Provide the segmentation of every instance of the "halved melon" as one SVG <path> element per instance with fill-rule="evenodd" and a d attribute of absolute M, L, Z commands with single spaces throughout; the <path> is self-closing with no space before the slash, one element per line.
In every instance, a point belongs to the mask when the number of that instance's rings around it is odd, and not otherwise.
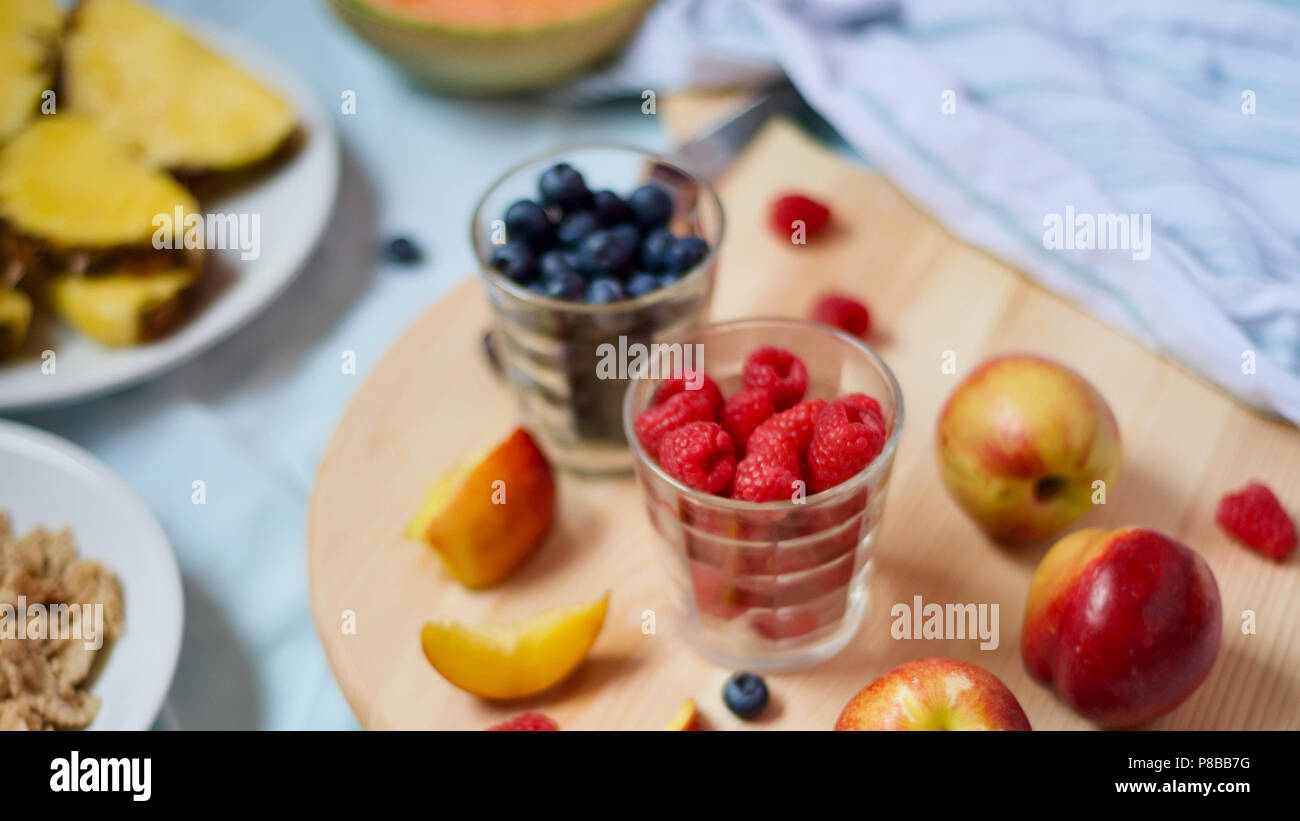
<path fill-rule="evenodd" d="M 618 47 L 634 32 L 654 0 L 386 0 L 330 0 L 338 16 L 357 33 L 417 79 L 439 89 L 461 94 L 493 94 L 514 93 L 542 87 L 569 78 Z"/>
<path fill-rule="evenodd" d="M 32 304 L 30 299 L 25 293 L 0 286 L 0 359 L 10 355 L 22 345 L 29 327 L 32 314 Z"/>
<path fill-rule="evenodd" d="M 0 0 L 0 143 L 9 140 L 36 114 L 42 93 L 51 87 L 56 63 L 55 46 L 62 21 L 61 11 L 53 0 Z"/>
<path fill-rule="evenodd" d="M 104 345 L 115 346 L 135 345 L 159 337 L 174 328 L 185 314 L 185 294 L 197 279 L 197 272 L 189 269 L 175 269 L 151 274 L 116 273 L 103 276 L 86 276 L 66 275 L 53 277 L 49 284 L 50 301 L 58 315 L 66 322 Z"/>
<path fill-rule="evenodd" d="M 185 215 L 200 212 L 196 200 L 168 174 L 146 165 L 86 118 L 69 115 L 54 115 L 38 119 L 0 151 L 0 216 L 15 230 L 56 246 L 84 249 L 150 244 L 159 214 L 174 221 L 177 208 Z"/>
<path fill-rule="evenodd" d="M 64 48 L 64 86 L 68 110 L 92 117 L 111 134 L 139 151 L 148 162 L 163 167 L 188 171 L 231 170 L 269 157 L 295 129 L 295 114 L 283 99 L 171 21 L 133 0 L 83 0 L 74 12 Z"/>

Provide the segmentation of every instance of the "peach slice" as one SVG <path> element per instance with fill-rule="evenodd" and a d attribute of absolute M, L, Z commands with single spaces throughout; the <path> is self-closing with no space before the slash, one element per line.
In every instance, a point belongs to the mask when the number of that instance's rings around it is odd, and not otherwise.
<path fill-rule="evenodd" d="M 700 715 L 693 699 L 687 698 L 683 703 L 668 725 L 665 729 L 669 731 L 698 731 L 703 729 Z"/>
<path fill-rule="evenodd" d="M 434 483 L 407 530 L 407 537 L 424 541 L 440 555 L 450 573 L 469 588 L 481 588 L 500 582 L 531 554 L 542 541 L 554 517 L 556 490 L 551 468 L 531 436 L 520 427 L 484 457 L 471 460 L 445 473 Z"/>
<path fill-rule="evenodd" d="M 609 593 L 592 604 L 548 610 L 515 624 L 473 626 L 448 621 L 426 622 L 421 634 L 422 649 L 430 664 L 453 685 L 480 697 L 491 699 L 511 699 L 532 695 L 548 689 L 569 675 L 585 658 L 601 629 L 606 616 Z"/>

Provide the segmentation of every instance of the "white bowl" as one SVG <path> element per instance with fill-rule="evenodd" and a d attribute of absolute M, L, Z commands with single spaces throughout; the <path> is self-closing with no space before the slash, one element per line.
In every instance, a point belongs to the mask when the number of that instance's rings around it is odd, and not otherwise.
<path fill-rule="evenodd" d="M 114 644 L 91 689 L 102 701 L 90 729 L 119 730 L 149 730 L 169 690 L 180 650 L 184 609 L 180 574 L 171 546 L 158 522 L 135 493 L 90 453 L 58 437 L 26 426 L 0 421 L 0 508 L 9 512 L 18 536 L 39 525 L 55 531 L 66 526 L 72 531 L 80 555 L 102 561 L 116 574 L 122 588 L 126 631 Z"/>
<path fill-rule="evenodd" d="M 266 178 L 204 205 L 209 211 L 260 215 L 261 245 L 259 257 L 244 261 L 238 249 L 213 250 L 218 266 L 232 277 L 229 285 L 172 333 L 148 344 L 126 348 L 108 348 L 45 315 L 35 317 L 32 337 L 23 351 L 0 363 L 0 413 L 83 400 L 144 381 L 189 360 L 235 332 L 264 309 L 289 285 L 317 244 L 333 207 L 339 171 L 339 150 L 331 115 L 307 81 L 253 42 L 208 24 L 191 24 L 188 29 L 238 65 L 282 94 L 296 111 L 304 139 L 303 148 Z M 55 373 L 45 372 L 37 338 L 45 339 L 58 358 Z"/>

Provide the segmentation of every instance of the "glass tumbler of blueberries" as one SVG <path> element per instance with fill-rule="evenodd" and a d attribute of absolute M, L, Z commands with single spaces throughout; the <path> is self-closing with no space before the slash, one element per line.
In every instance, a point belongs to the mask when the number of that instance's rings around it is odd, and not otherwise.
<path fill-rule="evenodd" d="M 564 149 L 516 166 L 492 184 L 473 213 L 471 237 L 494 318 L 493 344 L 519 403 L 522 419 L 555 464 L 576 474 L 597 475 L 629 472 L 633 466 L 621 419 L 623 397 L 634 369 L 637 346 L 676 340 L 705 320 L 712 293 L 717 250 L 723 237 L 723 210 L 714 188 L 661 157 L 637 149 L 611 145 L 586 145 Z"/>

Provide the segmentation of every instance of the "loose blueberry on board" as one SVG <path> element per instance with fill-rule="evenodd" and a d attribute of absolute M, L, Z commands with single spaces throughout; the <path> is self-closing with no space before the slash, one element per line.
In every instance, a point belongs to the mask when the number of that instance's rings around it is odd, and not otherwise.
<path fill-rule="evenodd" d="M 504 276 L 518 283 L 522 283 L 531 278 L 536 272 L 537 261 L 533 252 L 525 242 L 516 240 L 496 248 L 492 253 L 490 261 L 492 266 Z"/>
<path fill-rule="evenodd" d="M 705 257 L 709 249 L 707 242 L 698 236 L 689 236 L 676 239 L 666 254 L 666 270 L 673 273 L 682 273 L 692 268 Z"/>
<path fill-rule="evenodd" d="M 577 273 L 574 261 L 574 255 L 570 252 L 554 249 L 542 253 L 538 259 L 538 269 L 540 277 L 546 280 L 559 278 L 569 274 Z"/>
<path fill-rule="evenodd" d="M 577 252 L 575 260 L 579 272 L 588 276 L 620 276 L 625 273 L 635 254 L 635 247 L 619 240 L 611 231 L 598 230 L 591 233 L 582 243 Z"/>
<path fill-rule="evenodd" d="M 763 712 L 769 701 L 769 694 L 764 680 L 756 674 L 740 671 L 729 678 L 723 690 L 723 699 L 729 710 L 742 719 L 749 720 L 755 718 Z"/>
<path fill-rule="evenodd" d="M 622 287 L 618 280 L 607 277 L 598 277 L 589 283 L 586 290 L 586 302 L 593 304 L 607 304 L 624 299 L 625 295 Z"/>
<path fill-rule="evenodd" d="M 641 264 L 646 268 L 653 271 L 664 271 L 667 266 L 667 253 L 677 239 L 667 228 L 660 227 L 652 230 L 647 233 L 642 241 L 640 252 Z"/>
<path fill-rule="evenodd" d="M 591 202 L 591 194 L 580 172 L 567 163 L 559 163 L 546 170 L 539 179 L 539 191 L 544 205 L 557 207 L 566 212 L 585 207 Z"/>
<path fill-rule="evenodd" d="M 658 289 L 661 285 L 660 279 L 656 274 L 645 272 L 641 272 L 636 274 L 627 281 L 626 292 L 630 297 L 637 298 L 644 296 Z"/>
<path fill-rule="evenodd" d="M 570 272 L 558 277 L 543 279 L 541 293 L 553 299 L 576 301 L 582 300 L 585 294 L 587 286 L 586 280 L 575 272 Z"/>
<path fill-rule="evenodd" d="M 610 226 L 636 219 L 634 213 L 625 201 L 613 191 L 604 190 L 594 193 L 594 212 L 602 225 Z"/>
<path fill-rule="evenodd" d="M 654 184 L 647 184 L 636 189 L 629 198 L 628 203 L 642 227 L 648 229 L 664 225 L 671 218 L 674 208 L 672 198 L 663 188 Z"/>
<path fill-rule="evenodd" d="M 511 205 L 506 212 L 505 219 L 508 240 L 522 240 L 535 250 L 540 250 L 549 246 L 554 237 L 554 229 L 547 213 L 539 204 L 531 200 L 519 200 Z"/>
<path fill-rule="evenodd" d="M 567 247 L 574 247 L 580 243 L 591 233 L 599 228 L 599 222 L 593 213 L 585 211 L 578 211 L 564 217 L 559 223 L 555 230 L 556 236 L 560 243 Z"/>
<path fill-rule="evenodd" d="M 422 253 L 418 245 L 412 240 L 402 235 L 391 239 L 385 244 L 384 255 L 387 261 L 401 265 L 413 265 L 419 263 L 422 258 Z"/>

